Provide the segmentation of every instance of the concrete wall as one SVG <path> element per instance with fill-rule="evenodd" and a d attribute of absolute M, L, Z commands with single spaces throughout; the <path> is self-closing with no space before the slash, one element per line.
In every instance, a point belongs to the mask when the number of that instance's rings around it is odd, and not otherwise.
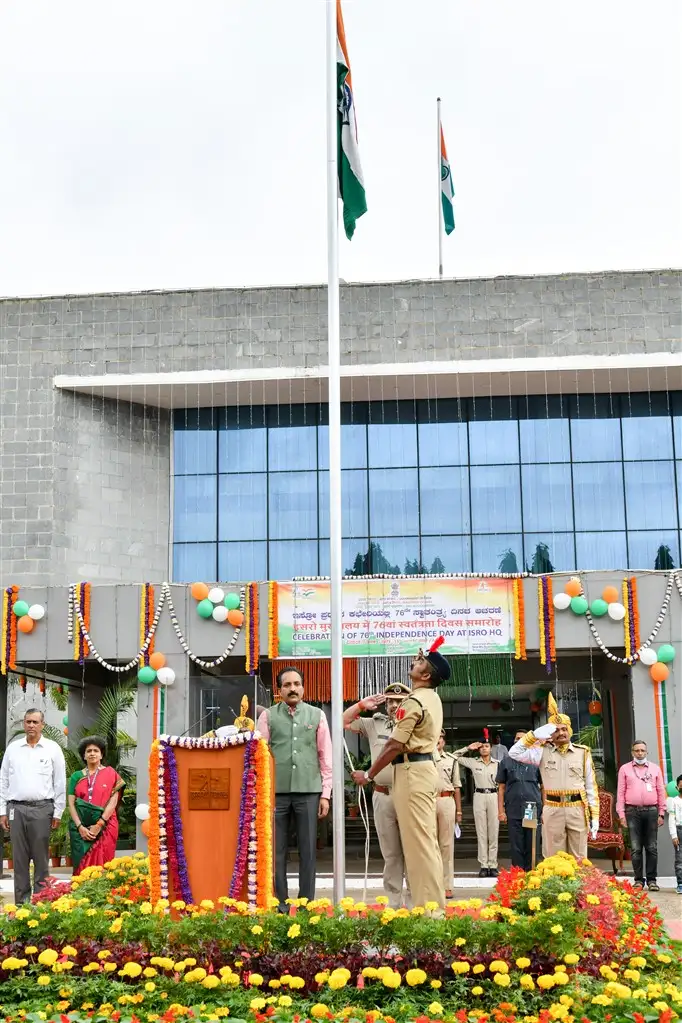
<path fill-rule="evenodd" d="M 170 427 L 167 412 L 60 393 L 51 386 L 55 375 L 319 366 L 326 358 L 326 290 L 320 287 L 101 295 L 0 301 L 0 567 L 14 582 L 59 585 L 80 577 L 103 583 L 166 578 L 168 570 Z M 346 364 L 462 359 L 679 351 L 682 335 L 682 274 L 678 270 L 349 286 L 341 289 L 342 357 Z"/>

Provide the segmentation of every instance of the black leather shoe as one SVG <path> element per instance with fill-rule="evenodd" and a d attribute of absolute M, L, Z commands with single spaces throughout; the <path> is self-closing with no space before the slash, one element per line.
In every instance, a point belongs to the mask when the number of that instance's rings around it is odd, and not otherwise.
<path fill-rule="evenodd" d="M 488 872 L 487 868 L 482 867 L 479 871 L 478 876 L 482 878 L 482 877 L 486 877 L 488 876 Z"/>
<path fill-rule="evenodd" d="M 498 869 L 496 868 L 489 868 L 488 872 L 488 876 L 491 877 L 497 877 L 498 875 Z"/>

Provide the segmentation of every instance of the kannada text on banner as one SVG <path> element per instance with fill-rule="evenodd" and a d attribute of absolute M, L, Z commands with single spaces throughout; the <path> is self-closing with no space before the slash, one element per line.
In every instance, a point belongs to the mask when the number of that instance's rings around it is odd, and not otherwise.
<path fill-rule="evenodd" d="M 444 654 L 485 654 L 514 652 L 514 622 L 512 608 L 512 581 L 505 579 L 384 579 L 371 580 L 343 580 L 343 657 L 408 656 L 440 635 L 445 636 Z M 331 651 L 330 583 L 321 581 L 279 583 L 278 590 L 279 657 L 330 657 Z"/>

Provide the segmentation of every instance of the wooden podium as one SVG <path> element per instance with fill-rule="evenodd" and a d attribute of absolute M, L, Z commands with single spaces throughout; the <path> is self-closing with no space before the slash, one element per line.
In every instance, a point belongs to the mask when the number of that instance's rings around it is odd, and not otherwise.
<path fill-rule="evenodd" d="M 274 775 L 268 744 L 253 731 L 245 731 L 225 738 L 207 737 L 198 738 L 163 736 L 153 744 L 150 756 L 150 819 L 149 841 L 151 896 L 153 904 L 160 899 L 197 905 L 208 898 L 217 906 L 220 897 L 230 897 L 253 908 L 268 908 L 272 896 Z"/>

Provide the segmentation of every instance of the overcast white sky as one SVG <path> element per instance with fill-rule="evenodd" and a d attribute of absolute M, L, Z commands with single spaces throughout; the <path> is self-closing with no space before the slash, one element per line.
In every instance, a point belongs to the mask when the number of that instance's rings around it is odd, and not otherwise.
<path fill-rule="evenodd" d="M 5 0 L 0 11 L 0 291 L 1 295 L 317 282 L 326 278 L 324 0 L 25 0 Z M 447 277 L 682 265 L 682 4 L 671 0 L 344 0 L 369 208 L 351 244 L 342 243 L 341 273 L 349 281 L 435 276 L 437 269 L 435 99 L 441 94 L 445 132 L 456 190 L 456 231 L 444 244 Z"/>

